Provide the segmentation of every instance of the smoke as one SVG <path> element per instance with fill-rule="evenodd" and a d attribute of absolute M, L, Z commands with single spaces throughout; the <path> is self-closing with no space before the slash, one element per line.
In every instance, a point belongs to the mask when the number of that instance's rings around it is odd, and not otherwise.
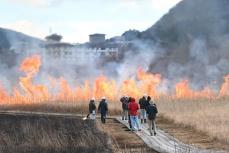
<path fill-rule="evenodd" d="M 218 90 L 224 80 L 224 76 L 229 73 L 229 56 L 228 47 L 229 22 L 228 18 L 229 14 L 227 10 L 229 5 L 229 1 L 223 0 L 210 0 L 206 2 L 205 0 L 184 0 L 175 7 L 176 8 L 171 9 L 169 13 L 164 16 L 153 26 L 142 33 L 140 39 L 146 42 L 151 41 L 160 46 L 156 48 L 164 53 L 151 61 L 149 71 L 161 73 L 164 78 L 170 82 L 167 86 L 172 86 L 179 81 L 187 79 L 190 83 L 192 88 L 197 90 L 202 89 L 208 86 L 216 90 Z M 153 43 L 148 44 L 148 48 L 152 48 Z"/>
<path fill-rule="evenodd" d="M 123 50 L 123 58 L 116 60 L 105 57 L 104 58 L 93 56 L 89 56 L 88 49 L 82 48 L 73 48 L 73 54 L 64 58 L 54 58 L 47 56 L 47 50 L 42 46 L 43 42 L 35 40 L 33 41 L 27 41 L 29 46 L 18 45 L 18 40 L 22 39 L 12 35 L 8 37 L 11 42 L 11 49 L 18 55 L 15 59 L 16 64 L 12 67 L 0 66 L 1 74 L 1 79 L 7 89 L 12 89 L 18 80 L 19 76 L 24 74 L 18 70 L 19 64 L 24 57 L 34 54 L 40 54 L 42 58 L 42 65 L 39 73 L 35 78 L 34 82 L 44 84 L 48 86 L 50 82 L 48 78 L 52 77 L 58 79 L 62 77 L 66 79 L 71 86 L 79 86 L 84 84 L 86 80 L 93 82 L 99 75 L 105 75 L 109 79 L 117 81 L 119 84 L 128 79 L 136 79 L 136 70 L 140 67 L 149 72 L 154 73 L 161 73 L 163 80 L 160 90 L 166 91 L 174 89 L 175 84 L 183 80 L 189 80 L 192 89 L 199 90 L 209 86 L 217 91 L 222 83 L 225 75 L 229 74 L 229 54 L 228 50 L 229 46 L 229 23 L 228 19 L 229 13 L 226 11 L 229 3 L 225 0 L 210 0 L 207 2 L 204 0 L 184 0 L 174 8 L 152 27 L 141 33 L 139 38 L 130 42 L 131 45 Z"/>

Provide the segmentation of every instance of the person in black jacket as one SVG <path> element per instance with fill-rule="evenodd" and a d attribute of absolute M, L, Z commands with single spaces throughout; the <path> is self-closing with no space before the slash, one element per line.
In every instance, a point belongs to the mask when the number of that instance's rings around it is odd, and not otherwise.
<path fill-rule="evenodd" d="M 145 124 L 146 122 L 146 117 L 147 119 L 146 114 L 146 108 L 149 104 L 149 103 L 147 99 L 147 95 L 145 93 L 143 97 L 139 99 L 140 111 L 140 115 L 141 123 L 143 123 L 143 120 Z"/>
<path fill-rule="evenodd" d="M 99 113 L 100 111 L 101 117 L 101 122 L 104 123 L 106 122 L 106 116 L 108 112 L 108 105 L 106 101 L 106 99 L 104 96 L 100 102 L 98 109 Z"/>
<path fill-rule="evenodd" d="M 90 100 L 89 105 L 89 112 L 90 116 L 89 114 L 90 118 L 90 119 L 95 120 L 96 118 L 96 111 L 95 98 L 94 97 Z"/>
<path fill-rule="evenodd" d="M 128 110 L 129 98 L 127 96 L 123 96 L 120 100 L 120 101 L 122 104 L 122 111 L 123 109 L 122 116 L 122 120 L 128 120 Z"/>
<path fill-rule="evenodd" d="M 147 105 L 146 111 L 148 116 L 148 120 L 149 128 L 151 136 L 153 135 L 153 132 L 154 130 L 154 135 L 156 135 L 156 125 L 155 120 L 156 122 L 156 116 L 158 112 L 157 107 L 155 103 L 152 102 L 154 101 L 150 101 L 150 105 L 148 107 Z M 153 131 L 151 130 L 153 129 Z"/>
<path fill-rule="evenodd" d="M 131 122 L 129 108 L 128 111 L 128 118 L 129 128 L 132 129 L 132 125 Z M 128 97 L 128 105 L 131 101 L 132 97 Z"/>

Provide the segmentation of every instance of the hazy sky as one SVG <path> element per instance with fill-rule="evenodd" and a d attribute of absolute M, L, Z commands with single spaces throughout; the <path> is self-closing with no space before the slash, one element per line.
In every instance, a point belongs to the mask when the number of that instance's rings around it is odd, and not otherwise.
<path fill-rule="evenodd" d="M 43 38 L 51 32 L 63 35 L 64 39 L 63 41 L 74 42 L 84 42 L 88 41 L 88 35 L 94 33 L 105 33 L 107 38 L 109 38 L 117 35 L 121 35 L 124 31 L 131 29 L 136 29 L 141 31 L 146 29 L 153 25 L 163 14 L 167 13 L 169 9 L 182 0 L 0 0 L 0 27 L 8 28 L 41 38 Z"/>

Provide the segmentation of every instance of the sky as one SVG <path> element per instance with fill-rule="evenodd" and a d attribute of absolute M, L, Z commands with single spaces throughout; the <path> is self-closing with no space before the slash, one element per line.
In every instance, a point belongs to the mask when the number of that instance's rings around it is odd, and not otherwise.
<path fill-rule="evenodd" d="M 142 31 L 152 26 L 156 22 L 174 6 L 182 0 L 0 0 L 0 27 L 15 30 L 42 39 L 51 33 L 61 34 L 64 42 L 79 43 L 88 42 L 88 34 L 98 33 L 102 33 L 106 34 L 106 38 L 110 38 L 114 36 L 119 36 L 124 32 L 130 29 L 134 29 Z"/>

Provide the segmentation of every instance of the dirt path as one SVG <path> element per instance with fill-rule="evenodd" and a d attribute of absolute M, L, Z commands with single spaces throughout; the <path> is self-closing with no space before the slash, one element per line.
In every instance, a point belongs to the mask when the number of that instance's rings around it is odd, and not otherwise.
<path fill-rule="evenodd" d="M 101 124 L 101 128 L 111 136 L 113 140 L 113 148 L 118 150 L 114 151 L 116 152 L 129 153 L 156 153 L 156 151 L 155 151 L 146 145 L 143 140 L 139 138 L 136 134 L 130 131 L 129 130 L 126 126 L 121 124 L 115 119 L 107 119 L 107 123 L 102 125 Z"/>

